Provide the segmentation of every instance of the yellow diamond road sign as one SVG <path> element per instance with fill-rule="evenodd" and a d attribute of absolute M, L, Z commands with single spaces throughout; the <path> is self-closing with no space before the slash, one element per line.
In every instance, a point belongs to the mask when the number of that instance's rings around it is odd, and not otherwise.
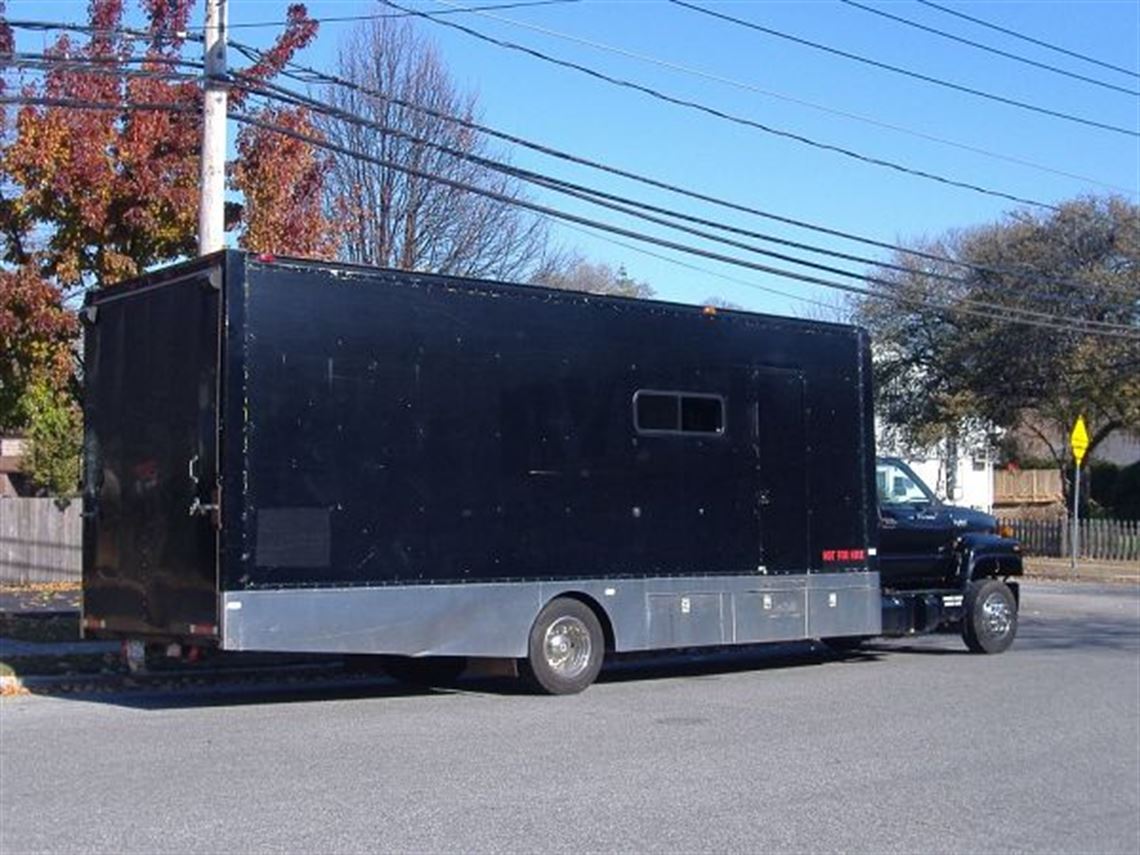
<path fill-rule="evenodd" d="M 1089 445 L 1089 439 L 1085 423 L 1083 416 L 1078 416 L 1070 437 L 1071 443 L 1071 448 L 1077 465 L 1081 464 Z"/>

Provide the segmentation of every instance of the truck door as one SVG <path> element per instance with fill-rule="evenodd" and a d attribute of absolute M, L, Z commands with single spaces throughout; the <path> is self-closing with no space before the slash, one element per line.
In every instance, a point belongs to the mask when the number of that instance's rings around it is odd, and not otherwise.
<path fill-rule="evenodd" d="M 809 519 L 808 514 L 808 482 L 804 410 L 804 377 L 797 371 L 755 367 L 752 371 L 752 385 L 756 396 L 753 405 L 752 426 L 754 457 L 757 473 L 757 514 L 760 524 L 760 564 L 770 573 L 804 573 L 808 568 Z"/>
<path fill-rule="evenodd" d="M 85 312 L 84 609 L 84 629 L 137 637 L 181 637 L 217 635 L 218 380 L 221 269 L 214 268 L 180 279 L 96 295 Z"/>
<path fill-rule="evenodd" d="M 950 514 L 912 470 L 900 461 L 887 458 L 878 461 L 876 470 L 880 523 L 880 570 L 884 584 L 912 585 L 917 584 L 936 585 L 952 574 L 952 546 L 956 535 Z"/>

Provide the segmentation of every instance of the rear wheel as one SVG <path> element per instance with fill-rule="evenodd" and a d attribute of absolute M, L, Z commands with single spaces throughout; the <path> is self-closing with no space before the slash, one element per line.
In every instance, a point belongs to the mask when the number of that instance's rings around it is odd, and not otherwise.
<path fill-rule="evenodd" d="M 580 692 L 593 683 L 600 671 L 604 655 L 604 635 L 599 620 L 590 607 L 578 600 L 564 597 L 553 600 L 544 607 L 536 619 L 529 636 L 528 657 L 522 663 L 523 675 L 534 687 L 548 694 L 571 694 Z"/>
<path fill-rule="evenodd" d="M 870 637 L 865 636 L 842 636 L 840 637 L 832 637 L 823 639 L 824 644 L 835 652 L 851 652 L 856 651 L 863 647 Z"/>
<path fill-rule="evenodd" d="M 1000 653 L 1009 648 L 1016 636 L 1018 617 L 1017 601 L 1007 584 L 997 579 L 982 579 L 970 583 L 965 594 L 962 636 L 968 648 L 975 653 Z"/>

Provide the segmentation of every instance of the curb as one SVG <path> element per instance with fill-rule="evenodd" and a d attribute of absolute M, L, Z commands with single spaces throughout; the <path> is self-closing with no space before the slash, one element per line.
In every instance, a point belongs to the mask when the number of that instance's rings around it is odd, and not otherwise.
<path fill-rule="evenodd" d="M 107 693 L 136 690 L 163 691 L 173 689 L 227 687 L 233 688 L 266 685 L 308 684 L 324 678 L 340 682 L 366 682 L 360 676 L 345 673 L 339 666 L 288 665 L 267 669 L 213 669 L 190 673 L 184 671 L 152 672 L 133 674 L 123 672 L 105 673 L 78 673 L 59 675 L 0 675 L 0 696 L 9 697 L 36 694 L 50 695 Z"/>

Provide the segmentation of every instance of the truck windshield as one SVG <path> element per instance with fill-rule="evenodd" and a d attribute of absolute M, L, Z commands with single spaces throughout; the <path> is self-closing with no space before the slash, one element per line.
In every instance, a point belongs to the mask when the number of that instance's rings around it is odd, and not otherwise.
<path fill-rule="evenodd" d="M 878 460 L 876 467 L 876 478 L 879 501 L 881 506 L 903 505 L 930 505 L 936 501 L 929 489 L 910 469 L 900 462 L 889 460 Z"/>

